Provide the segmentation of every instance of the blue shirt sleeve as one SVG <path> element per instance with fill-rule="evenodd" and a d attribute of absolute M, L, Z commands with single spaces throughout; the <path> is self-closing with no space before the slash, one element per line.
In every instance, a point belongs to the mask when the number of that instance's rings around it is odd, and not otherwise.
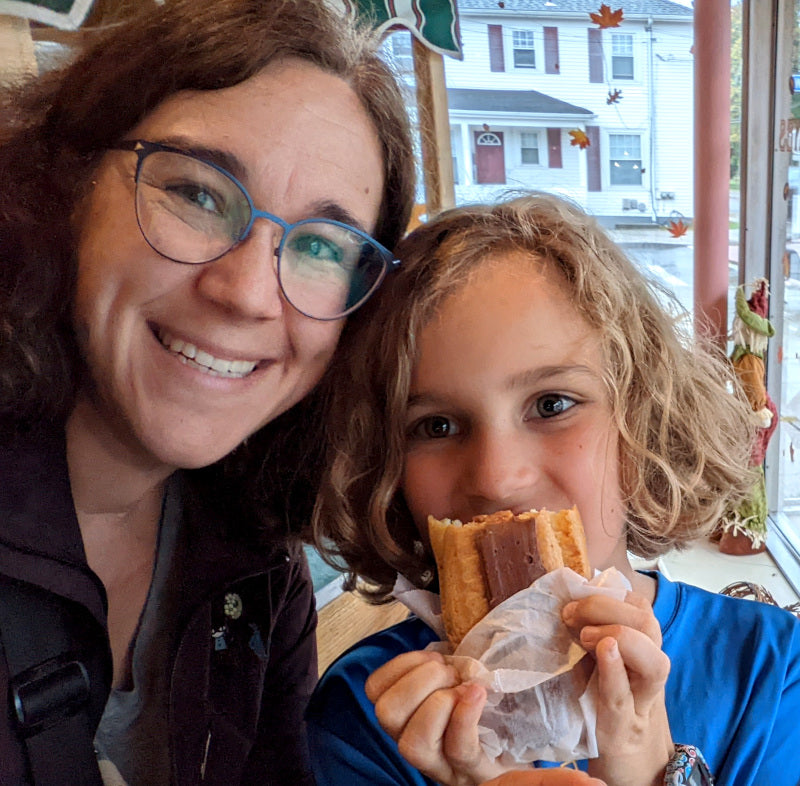
<path fill-rule="evenodd" d="M 337 660 L 326 672 L 318 684 L 307 713 L 307 724 L 312 763 L 318 786 L 436 786 L 433 782 L 407 763 L 400 755 L 394 742 L 379 726 L 372 704 L 366 696 L 364 686 L 369 674 L 395 656 L 407 651 L 424 649 L 429 642 L 438 640 L 432 630 L 416 619 L 409 619 L 362 641 Z"/>

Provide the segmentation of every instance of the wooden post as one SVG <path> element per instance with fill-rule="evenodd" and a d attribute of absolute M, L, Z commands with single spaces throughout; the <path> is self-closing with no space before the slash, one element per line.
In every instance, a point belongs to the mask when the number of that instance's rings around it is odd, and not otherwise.
<path fill-rule="evenodd" d="M 442 55 L 434 52 L 412 37 L 417 100 L 418 120 L 421 139 L 427 218 L 431 218 L 441 211 L 454 206 L 455 202 L 448 107 Z"/>
<path fill-rule="evenodd" d="M 695 110 L 694 125 L 694 283 L 695 329 L 725 346 L 727 332 L 730 148 L 729 144 L 730 122 L 730 53 L 731 31 L 729 0 L 697 0 L 694 5 Z"/>

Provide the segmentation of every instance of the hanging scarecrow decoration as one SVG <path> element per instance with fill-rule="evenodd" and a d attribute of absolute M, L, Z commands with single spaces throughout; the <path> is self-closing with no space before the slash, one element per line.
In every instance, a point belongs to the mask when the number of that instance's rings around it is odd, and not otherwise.
<path fill-rule="evenodd" d="M 767 505 L 763 463 L 768 443 L 777 425 L 777 410 L 766 389 L 764 358 L 769 338 L 776 332 L 768 319 L 768 283 L 766 279 L 757 279 L 753 282 L 751 298 L 747 301 L 744 286 L 739 286 L 736 293 L 736 313 L 732 327 L 734 346 L 731 358 L 734 369 L 752 409 L 759 420 L 759 430 L 751 456 L 751 465 L 758 468 L 758 478 L 750 497 L 723 518 L 720 550 L 732 554 L 745 554 L 764 551 L 766 543 Z"/>

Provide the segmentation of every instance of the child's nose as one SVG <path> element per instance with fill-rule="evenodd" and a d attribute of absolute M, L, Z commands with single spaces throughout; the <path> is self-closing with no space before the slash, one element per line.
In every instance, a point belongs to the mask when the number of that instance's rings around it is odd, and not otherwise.
<path fill-rule="evenodd" d="M 220 258 L 201 266 L 198 287 L 205 297 L 221 305 L 233 314 L 256 319 L 273 319 L 279 317 L 283 311 L 284 305 L 280 292 L 275 255 L 282 229 L 268 221 L 257 221 L 247 238 Z"/>
<path fill-rule="evenodd" d="M 503 433 L 480 434 L 473 447 L 466 476 L 466 492 L 476 513 L 508 508 L 528 507 L 537 503 L 531 496 L 534 492 L 538 474 L 535 458 L 529 446 L 516 438 Z"/>

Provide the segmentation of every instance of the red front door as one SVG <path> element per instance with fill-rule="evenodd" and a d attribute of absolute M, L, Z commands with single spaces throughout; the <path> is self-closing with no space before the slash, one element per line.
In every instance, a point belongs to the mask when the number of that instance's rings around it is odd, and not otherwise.
<path fill-rule="evenodd" d="M 475 153 L 476 179 L 477 183 L 490 184 L 506 184 L 504 156 L 503 133 L 492 131 L 475 131 Z"/>

